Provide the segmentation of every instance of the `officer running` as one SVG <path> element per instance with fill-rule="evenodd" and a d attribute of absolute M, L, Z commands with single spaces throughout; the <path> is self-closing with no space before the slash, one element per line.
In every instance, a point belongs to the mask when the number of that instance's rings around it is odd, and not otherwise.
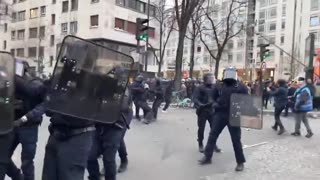
<path fill-rule="evenodd" d="M 231 96 L 233 93 L 244 94 L 248 94 L 248 90 L 246 86 L 237 80 L 237 70 L 234 68 L 226 68 L 224 71 L 224 75 L 222 85 L 218 87 L 214 90 L 213 99 L 215 103 L 213 106 L 215 110 L 214 121 L 214 125 L 210 132 L 207 144 L 205 148 L 204 157 L 198 161 L 202 165 L 211 164 L 211 161 L 218 137 L 226 126 L 228 127 L 236 157 L 237 165 L 235 169 L 237 171 L 243 171 L 244 167 L 245 159 L 241 142 L 241 127 L 234 127 L 229 124 L 229 120 L 230 102 Z"/>
<path fill-rule="evenodd" d="M 209 122 L 211 130 L 213 126 L 213 118 L 214 112 L 212 108 L 214 102 L 213 100 L 214 82 L 214 77 L 212 73 L 208 73 L 203 76 L 203 79 L 204 83 L 195 89 L 194 96 L 194 101 L 196 109 L 196 113 L 198 117 L 198 123 L 197 121 L 198 127 L 198 138 L 199 152 L 203 153 L 204 151 L 203 143 L 205 127 L 207 121 Z M 217 147 L 215 147 L 214 151 L 217 152 L 221 152 L 221 150 Z"/>

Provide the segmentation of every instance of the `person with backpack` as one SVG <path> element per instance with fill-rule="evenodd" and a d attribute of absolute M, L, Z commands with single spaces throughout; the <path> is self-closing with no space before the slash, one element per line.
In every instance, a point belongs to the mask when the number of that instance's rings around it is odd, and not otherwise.
<path fill-rule="evenodd" d="M 305 79 L 300 77 L 298 81 L 299 85 L 301 85 L 301 88 L 300 88 L 296 91 L 294 95 L 295 99 L 295 107 L 294 105 L 295 113 L 295 122 L 296 120 L 295 127 L 295 131 L 290 135 L 297 136 L 301 136 L 300 128 L 301 124 L 301 120 L 303 122 L 307 130 L 307 134 L 306 136 L 307 138 L 311 138 L 313 135 L 313 133 L 310 127 L 309 122 L 307 118 L 307 113 L 313 110 L 313 99 L 312 94 L 305 82 Z"/>

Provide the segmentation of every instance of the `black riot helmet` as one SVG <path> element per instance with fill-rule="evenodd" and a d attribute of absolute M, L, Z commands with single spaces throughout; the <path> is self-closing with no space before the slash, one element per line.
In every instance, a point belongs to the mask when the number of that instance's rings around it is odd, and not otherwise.
<path fill-rule="evenodd" d="M 142 75 L 138 75 L 135 80 L 137 82 L 142 83 L 144 81 L 144 77 Z"/>
<path fill-rule="evenodd" d="M 204 84 L 206 85 L 210 85 L 214 84 L 214 75 L 211 73 L 206 73 L 205 75 L 204 73 L 203 80 Z"/>

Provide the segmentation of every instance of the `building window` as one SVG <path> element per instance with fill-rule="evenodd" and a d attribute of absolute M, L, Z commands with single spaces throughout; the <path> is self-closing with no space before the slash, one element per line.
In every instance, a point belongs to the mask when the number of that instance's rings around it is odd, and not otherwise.
<path fill-rule="evenodd" d="M 118 29 L 124 30 L 125 28 L 125 20 L 119 19 L 120 18 L 115 18 L 115 28 Z"/>
<path fill-rule="evenodd" d="M 67 12 L 68 12 L 68 9 L 69 1 L 63 1 L 62 4 L 62 13 Z"/>
<path fill-rule="evenodd" d="M 281 44 L 284 44 L 285 37 L 283 36 L 281 36 Z"/>
<path fill-rule="evenodd" d="M 275 23 L 270 23 L 269 26 L 269 30 L 270 32 L 274 32 L 276 29 L 276 23 L 274 22 Z"/>
<path fill-rule="evenodd" d="M 68 23 L 62 23 L 61 26 L 61 33 L 63 34 L 67 34 L 68 32 Z"/>
<path fill-rule="evenodd" d="M 270 37 L 269 38 L 269 43 L 271 44 L 275 44 L 275 40 L 276 42 L 275 37 L 276 36 L 272 36 Z"/>
<path fill-rule="evenodd" d="M 17 3 L 17 0 L 13 0 L 13 4 Z"/>
<path fill-rule="evenodd" d="M 260 7 L 263 7 L 267 5 L 267 0 L 262 0 L 258 1 L 260 2 Z"/>
<path fill-rule="evenodd" d="M 49 67 L 52 67 L 53 65 L 53 61 L 54 57 L 52 56 L 50 56 Z"/>
<path fill-rule="evenodd" d="M 71 10 L 73 11 L 78 10 L 78 0 L 71 0 Z"/>
<path fill-rule="evenodd" d="M 55 25 L 55 14 L 52 14 L 51 17 L 51 24 L 54 25 Z"/>
<path fill-rule="evenodd" d="M 227 46 L 229 49 L 233 49 L 233 41 L 229 42 Z"/>
<path fill-rule="evenodd" d="M 45 36 L 45 26 L 41 26 L 39 32 L 39 36 L 40 38 L 44 38 Z"/>
<path fill-rule="evenodd" d="M 121 6 L 125 6 L 126 4 L 125 5 L 126 0 L 116 0 L 116 4 Z"/>
<path fill-rule="evenodd" d="M 56 4 L 56 0 L 52 0 L 52 4 Z"/>
<path fill-rule="evenodd" d="M 8 41 L 4 40 L 3 45 L 3 50 L 6 50 L 7 46 L 7 42 Z"/>
<path fill-rule="evenodd" d="M 29 28 L 29 38 L 37 38 L 38 28 Z"/>
<path fill-rule="evenodd" d="M 70 22 L 70 34 L 76 34 L 77 32 L 77 28 L 78 30 L 77 25 L 77 21 L 72 21 L 74 22 Z"/>
<path fill-rule="evenodd" d="M 15 56 L 15 49 L 11 49 L 10 52 L 12 56 Z"/>
<path fill-rule="evenodd" d="M 241 54 L 243 53 L 239 53 L 238 55 L 237 53 L 237 62 L 242 62 L 243 55 Z"/>
<path fill-rule="evenodd" d="M 311 11 L 317 11 L 319 8 L 319 0 L 311 0 Z"/>
<path fill-rule="evenodd" d="M 28 50 L 28 57 L 29 57 L 33 58 L 37 56 L 37 48 L 35 47 L 29 47 Z"/>
<path fill-rule="evenodd" d="M 17 21 L 17 13 L 16 12 L 12 12 L 12 16 L 11 14 L 12 18 L 12 20 L 11 20 L 13 23 Z"/>
<path fill-rule="evenodd" d="M 46 6 L 41 6 L 40 11 L 41 17 L 44 17 L 46 14 Z"/>
<path fill-rule="evenodd" d="M 51 47 L 54 46 L 55 42 L 55 37 L 56 36 L 52 35 L 50 37 L 50 45 Z"/>
<path fill-rule="evenodd" d="M 11 31 L 11 40 L 15 40 L 16 38 L 16 31 Z"/>
<path fill-rule="evenodd" d="M 228 57 L 228 62 L 229 64 L 233 63 L 233 55 L 229 54 Z"/>
<path fill-rule="evenodd" d="M 17 35 L 17 39 L 19 40 L 23 40 L 25 36 L 25 30 L 18 30 Z"/>
<path fill-rule="evenodd" d="M 127 27 L 126 31 L 130 33 L 131 34 L 135 34 L 136 30 L 136 23 L 131 22 L 127 22 Z"/>
<path fill-rule="evenodd" d="M 128 6 L 129 8 L 136 9 L 137 0 L 136 2 L 136 0 L 132 0 L 127 3 L 129 3 Z"/>
<path fill-rule="evenodd" d="M 259 19 L 265 19 L 265 11 L 263 10 L 264 11 L 260 11 L 259 15 Z"/>
<path fill-rule="evenodd" d="M 281 27 L 283 31 L 284 30 L 286 25 L 285 21 L 282 21 Z"/>
<path fill-rule="evenodd" d="M 286 5 L 283 5 L 282 8 L 282 17 L 285 17 L 286 15 Z"/>
<path fill-rule="evenodd" d="M 270 5 L 277 4 L 278 0 L 269 0 L 269 3 Z"/>
<path fill-rule="evenodd" d="M 260 32 L 264 32 L 265 30 L 265 26 L 263 25 L 259 25 L 258 31 Z"/>
<path fill-rule="evenodd" d="M 24 48 L 18 48 L 17 51 L 17 56 L 20 57 L 24 57 L 25 56 L 24 53 Z"/>
<path fill-rule="evenodd" d="M 30 9 L 30 19 L 35 18 L 39 17 L 38 16 L 38 8 L 32 8 L 34 9 Z"/>
<path fill-rule="evenodd" d="M 144 13 L 146 12 L 146 3 L 138 1 L 137 0 L 136 6 L 138 7 L 136 8 L 139 12 Z"/>
<path fill-rule="evenodd" d="M 41 46 L 39 48 L 39 58 L 43 58 L 44 56 L 44 48 L 45 47 Z"/>
<path fill-rule="evenodd" d="M 272 8 L 271 10 L 270 8 L 269 14 L 269 18 L 276 18 L 277 16 L 277 9 L 276 8 Z"/>
<path fill-rule="evenodd" d="M 318 26 L 320 24 L 319 19 L 319 17 L 317 16 L 311 16 L 310 19 L 310 26 Z"/>
<path fill-rule="evenodd" d="M 25 20 L 25 16 L 26 12 L 25 10 L 23 11 L 18 12 L 17 19 L 17 21 L 24 21 Z"/>
<path fill-rule="evenodd" d="M 90 17 L 90 23 L 91 27 L 98 27 L 99 25 L 99 15 L 94 15 Z"/>
<path fill-rule="evenodd" d="M 98 3 L 100 1 L 98 0 L 91 0 L 91 3 Z"/>
<path fill-rule="evenodd" d="M 6 23 L 4 23 L 4 33 L 6 33 L 8 29 L 8 24 Z"/>
<path fill-rule="evenodd" d="M 201 46 L 198 46 L 197 49 L 197 53 L 200 53 L 201 51 Z"/>

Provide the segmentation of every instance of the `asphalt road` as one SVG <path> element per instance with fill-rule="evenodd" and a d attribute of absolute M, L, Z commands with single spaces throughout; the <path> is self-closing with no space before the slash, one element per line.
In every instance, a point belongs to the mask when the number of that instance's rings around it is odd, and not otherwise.
<path fill-rule="evenodd" d="M 176 109 L 170 109 L 168 113 L 159 113 L 159 120 L 149 125 L 146 125 L 134 120 L 126 136 L 126 140 L 129 156 L 129 166 L 127 172 L 118 176 L 118 180 L 146 180 L 150 179 L 157 180 L 190 180 L 219 179 L 234 179 L 234 168 L 236 164 L 230 137 L 227 127 L 223 132 L 218 141 L 218 146 L 223 149 L 223 153 L 214 155 L 212 165 L 204 166 L 199 166 L 197 162 L 203 155 L 198 152 L 197 141 L 197 129 L 196 116 L 194 110 Z M 288 134 L 294 129 L 294 122 L 292 117 L 282 119 L 288 132 L 281 136 L 279 136 L 270 128 L 273 122 L 273 117 L 269 115 L 264 115 L 264 128 L 261 130 L 251 130 L 243 129 L 242 134 L 242 140 L 247 160 L 246 166 L 249 172 L 259 163 L 257 159 L 262 154 L 270 153 L 263 150 L 271 144 L 273 148 L 278 142 L 285 141 L 289 144 L 296 141 L 296 140 Z M 49 123 L 46 117 L 39 131 L 39 139 L 37 153 L 35 160 L 36 168 L 37 180 L 41 180 L 41 175 L 45 146 L 48 136 L 48 132 L 47 127 Z M 320 127 L 319 119 L 311 119 L 311 125 L 316 134 Z M 301 137 L 300 143 L 302 144 L 318 141 L 318 137 L 315 135 L 311 140 Z M 16 151 L 13 158 L 16 163 L 20 165 L 20 146 Z M 207 125 L 205 136 L 209 134 L 209 125 Z M 301 132 L 305 135 L 305 130 Z M 245 170 L 243 174 L 248 173 Z M 291 153 L 289 148 L 288 153 Z M 242 179 L 249 179 L 247 177 Z"/>

